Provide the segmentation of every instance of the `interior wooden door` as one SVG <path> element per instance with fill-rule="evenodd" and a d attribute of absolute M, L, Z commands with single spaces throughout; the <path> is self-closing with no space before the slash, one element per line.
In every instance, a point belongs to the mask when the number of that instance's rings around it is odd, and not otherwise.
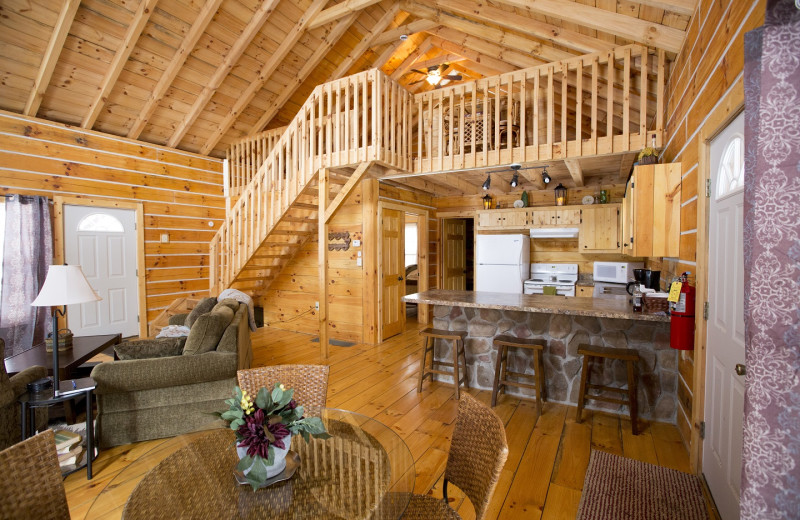
<path fill-rule="evenodd" d="M 443 289 L 454 290 L 466 290 L 466 221 L 463 219 L 445 219 L 443 225 L 444 229 L 442 245 L 442 250 L 444 267 L 443 272 Z"/>
<path fill-rule="evenodd" d="M 404 241 L 404 212 L 394 209 L 382 208 L 381 213 L 380 225 L 381 239 L 381 274 L 382 278 L 381 309 L 381 317 L 382 329 L 381 340 L 384 340 L 403 331 L 405 324 L 405 306 L 401 299 L 405 294 Z"/>
<path fill-rule="evenodd" d="M 712 183 L 709 217 L 708 297 L 710 306 L 707 330 L 707 345 L 704 418 L 706 426 L 703 448 L 703 471 L 722 518 L 738 519 L 741 482 L 745 378 L 743 371 L 745 361 L 744 328 L 743 198 L 744 169 L 743 114 L 737 117 L 711 144 L 710 176 Z"/>

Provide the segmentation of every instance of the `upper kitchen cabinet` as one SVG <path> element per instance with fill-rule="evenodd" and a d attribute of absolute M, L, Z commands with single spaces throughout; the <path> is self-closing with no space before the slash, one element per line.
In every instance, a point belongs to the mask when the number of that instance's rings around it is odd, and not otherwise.
<path fill-rule="evenodd" d="M 620 249 L 620 227 L 619 222 L 620 204 L 603 204 L 592 206 L 582 207 L 578 248 L 580 252 L 605 253 L 618 253 Z"/>
<path fill-rule="evenodd" d="M 665 164 L 647 165 L 635 167 L 627 187 L 622 207 L 622 252 L 627 255 L 638 257 L 675 257 L 679 256 L 680 221 L 681 163 Z"/>

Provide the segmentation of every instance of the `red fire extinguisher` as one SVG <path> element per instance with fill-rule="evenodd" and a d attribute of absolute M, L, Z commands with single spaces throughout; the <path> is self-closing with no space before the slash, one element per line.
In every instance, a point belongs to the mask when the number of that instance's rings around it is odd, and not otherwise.
<path fill-rule="evenodd" d="M 695 288 L 688 283 L 688 278 L 689 272 L 684 272 L 679 279 L 680 287 L 680 291 L 677 302 L 672 303 L 671 314 L 670 337 L 670 345 L 673 349 L 686 350 L 694 350 L 695 314 Z"/>

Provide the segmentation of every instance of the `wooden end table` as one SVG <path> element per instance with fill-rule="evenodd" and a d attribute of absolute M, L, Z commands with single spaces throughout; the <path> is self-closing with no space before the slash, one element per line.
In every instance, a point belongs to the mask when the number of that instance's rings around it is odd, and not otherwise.
<path fill-rule="evenodd" d="M 109 334 L 92 336 L 74 337 L 72 348 L 64 351 L 59 351 L 59 380 L 71 380 L 76 369 L 93 357 L 112 346 L 121 343 L 121 334 Z M 9 376 L 16 374 L 29 367 L 38 365 L 48 368 L 48 374 L 52 375 L 52 352 L 47 352 L 45 344 L 43 343 L 35 346 L 31 349 L 6 359 L 5 364 L 6 370 Z"/>

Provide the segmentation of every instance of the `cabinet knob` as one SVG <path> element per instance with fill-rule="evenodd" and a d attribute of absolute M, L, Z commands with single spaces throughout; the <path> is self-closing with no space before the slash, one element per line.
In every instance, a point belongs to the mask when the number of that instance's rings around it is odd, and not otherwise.
<path fill-rule="evenodd" d="M 735 369 L 736 374 L 740 376 L 742 376 L 746 374 L 746 368 L 744 364 L 736 364 Z"/>

